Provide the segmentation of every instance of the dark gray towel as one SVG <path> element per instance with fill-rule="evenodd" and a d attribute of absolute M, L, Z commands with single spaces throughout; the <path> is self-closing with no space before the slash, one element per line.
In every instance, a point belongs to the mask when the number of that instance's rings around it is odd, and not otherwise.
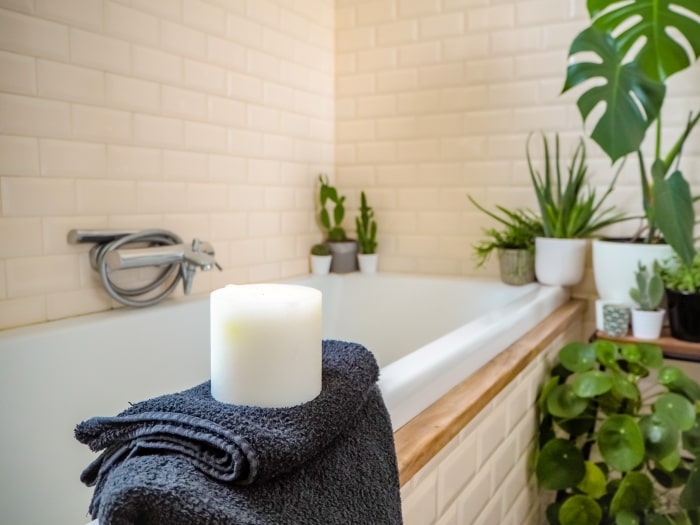
<path fill-rule="evenodd" d="M 106 449 L 84 472 L 81 478 L 87 485 L 96 485 L 90 512 L 104 525 L 141 524 L 145 525 L 250 524 L 401 524 L 398 477 L 390 419 L 376 383 L 378 368 L 372 354 L 360 345 L 326 340 L 323 346 L 323 389 L 317 398 L 305 404 L 282 409 L 268 409 L 220 404 L 211 397 L 208 382 L 180 393 L 163 396 L 135 404 L 115 418 L 94 418 L 78 425 L 75 436 L 94 450 Z"/>

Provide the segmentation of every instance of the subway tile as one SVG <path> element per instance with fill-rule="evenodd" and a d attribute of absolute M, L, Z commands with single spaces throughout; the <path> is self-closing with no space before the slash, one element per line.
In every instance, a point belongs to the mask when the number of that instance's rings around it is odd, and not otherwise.
<path fill-rule="evenodd" d="M 168 150 L 164 150 L 162 154 L 163 173 L 165 180 L 205 180 L 208 175 L 209 158 L 207 154 L 186 151 Z"/>
<path fill-rule="evenodd" d="M 105 3 L 104 22 L 104 28 L 106 33 L 112 36 L 118 37 L 133 43 L 140 43 L 154 46 L 158 44 L 159 36 L 159 29 L 158 18 L 140 11 L 112 2 Z"/>
<path fill-rule="evenodd" d="M 527 132 L 534 129 L 562 129 L 566 124 L 566 114 L 563 107 L 550 106 L 552 107 L 546 107 L 515 109 L 513 112 L 513 131 L 521 130 Z"/>
<path fill-rule="evenodd" d="M 2 306 L 5 299 L 7 299 L 6 286 L 5 268 L 5 264 L 3 260 L 0 260 L 0 314 L 2 314 L 3 308 Z M 0 320 L 0 330 L 5 328 Z"/>
<path fill-rule="evenodd" d="M 455 61 L 466 60 L 479 57 L 483 58 L 489 55 L 490 51 L 490 43 L 489 34 L 470 34 L 456 38 L 450 38 L 442 41 L 442 47 L 443 59 L 450 62 Z"/>
<path fill-rule="evenodd" d="M 417 119 L 414 117 L 401 117 L 399 118 L 379 119 L 376 123 L 376 129 L 377 137 L 381 139 L 399 139 L 416 138 L 420 132 Z"/>
<path fill-rule="evenodd" d="M 0 217 L 0 259 L 19 257 L 24 257 L 37 256 L 42 254 L 42 227 L 40 218 L 14 218 Z"/>
<path fill-rule="evenodd" d="M 71 108 L 71 112 L 73 135 L 80 138 L 122 142 L 130 142 L 132 137 L 131 126 L 132 128 L 131 115 L 129 112 L 98 107 L 73 104 Z"/>
<path fill-rule="evenodd" d="M 265 82 L 263 88 L 263 103 L 267 106 L 284 110 L 292 110 L 294 107 L 294 90 L 288 87 L 275 83 Z"/>
<path fill-rule="evenodd" d="M 391 142 L 375 142 L 371 143 L 358 143 L 356 146 L 357 160 L 362 163 L 383 162 L 394 162 L 396 159 L 396 145 Z"/>
<path fill-rule="evenodd" d="M 187 24 L 208 35 L 224 35 L 226 30 L 226 10 L 199 0 L 184 0 L 183 13 L 183 21 Z"/>
<path fill-rule="evenodd" d="M 209 214 L 205 213 L 187 212 L 177 212 L 175 213 L 168 213 L 163 216 L 163 227 L 171 231 L 177 232 L 184 242 L 189 243 L 193 239 L 198 239 L 211 242 L 212 236 L 211 237 L 210 219 Z M 219 254 L 221 253 L 218 246 L 214 244 L 215 251 Z"/>
<path fill-rule="evenodd" d="M 122 40 L 73 28 L 70 28 L 70 54 L 72 62 L 85 66 L 89 66 L 101 70 L 126 73 L 131 71 L 131 53 L 129 44 Z"/>
<path fill-rule="evenodd" d="M 136 212 L 136 198 L 135 185 L 133 181 L 83 179 L 75 182 L 76 199 L 77 203 L 76 207 L 78 213 L 87 215 L 94 214 L 126 214 Z"/>
<path fill-rule="evenodd" d="M 262 50 L 281 59 L 292 60 L 294 57 L 294 48 L 295 40 L 279 31 L 263 27 L 263 33 Z"/>
<path fill-rule="evenodd" d="M 76 210 L 74 188 L 73 181 L 60 179 L 54 180 L 48 180 L 44 178 L 24 177 L 19 178 L 13 177 L 3 177 L 0 181 L 3 215 L 7 217 L 18 217 L 73 214 Z"/>
<path fill-rule="evenodd" d="M 92 288 L 47 294 L 46 301 L 47 316 L 48 320 L 55 320 L 107 310 L 111 309 L 111 301 L 108 295 L 101 288 Z"/>
<path fill-rule="evenodd" d="M 253 211 L 248 214 L 248 236 L 256 238 L 259 237 L 267 237 L 277 235 L 280 233 L 280 213 L 273 211 Z"/>
<path fill-rule="evenodd" d="M 438 515 L 441 515 L 477 472 L 476 463 L 475 438 L 471 435 L 470 438 L 463 442 L 444 459 L 438 467 L 437 476 L 437 501 Z"/>
<path fill-rule="evenodd" d="M 310 34 L 313 30 L 314 25 L 311 21 L 307 20 L 295 13 L 289 11 L 285 9 L 280 9 L 280 30 L 298 40 L 305 40 L 310 38 Z M 340 27 L 337 24 L 336 27 Z"/>
<path fill-rule="evenodd" d="M 494 454 L 490 462 L 490 468 L 492 477 L 491 484 L 495 491 L 502 492 L 502 488 L 505 478 L 512 469 L 516 462 L 517 457 L 516 452 L 517 436 L 513 434 L 509 434 L 501 445 Z M 499 499 L 503 497 L 502 494 Z"/>
<path fill-rule="evenodd" d="M 211 35 L 207 35 L 207 58 L 209 62 L 227 67 L 239 71 L 245 71 L 247 63 L 247 52 L 245 47 L 237 43 Z"/>
<path fill-rule="evenodd" d="M 76 253 L 87 254 L 90 248 L 87 244 L 83 244 L 74 245 L 68 244 L 67 237 L 68 232 L 72 229 L 78 228 L 83 229 L 106 229 L 108 226 L 107 218 L 103 216 L 96 216 L 75 215 L 64 217 L 43 217 L 41 220 L 43 254 L 57 254 Z"/>
<path fill-rule="evenodd" d="M 501 502 L 500 498 L 492 497 L 488 502 L 486 506 L 479 515 L 477 519 L 474 523 L 476 525 L 489 525 L 497 523 L 501 524 L 503 521 L 501 509 Z"/>
<path fill-rule="evenodd" d="M 192 119 L 197 119 L 206 120 L 208 113 L 208 104 L 207 95 L 198 91 L 163 85 L 161 88 L 162 104 L 161 108 L 163 113 L 167 115 Z"/>
<path fill-rule="evenodd" d="M 375 90 L 375 79 L 374 75 L 365 74 L 363 75 L 352 75 L 338 78 L 336 85 L 336 92 L 338 96 L 346 96 L 366 94 L 372 94 Z"/>
<path fill-rule="evenodd" d="M 416 89 L 418 84 L 418 73 L 416 69 L 403 69 L 403 70 L 379 72 L 376 77 L 376 81 L 377 91 L 382 92 L 393 92 L 410 91 Z"/>
<path fill-rule="evenodd" d="M 119 75 L 110 74 L 106 74 L 105 79 L 105 98 L 107 104 L 118 108 L 139 110 L 155 112 L 160 111 L 161 89 L 157 83 Z"/>
<path fill-rule="evenodd" d="M 243 212 L 226 212 L 222 213 L 212 213 L 210 216 L 210 234 L 213 239 L 228 239 L 245 238 L 247 230 L 247 214 Z"/>
<path fill-rule="evenodd" d="M 415 486 L 406 500 L 402 501 L 402 512 L 404 516 L 404 523 L 407 525 L 420 525 L 434 522 L 437 517 L 437 502 L 436 475 L 432 474 Z"/>
<path fill-rule="evenodd" d="M 373 27 L 354 28 L 353 29 L 338 31 L 336 35 L 336 49 L 340 52 L 346 52 L 372 48 L 375 43 L 375 31 Z"/>
<path fill-rule="evenodd" d="M 178 119 L 139 114 L 135 114 L 133 118 L 134 122 L 134 140 L 140 145 L 167 146 L 180 146 L 184 145 L 184 128 L 183 121 Z"/>
<path fill-rule="evenodd" d="M 296 242 L 294 238 L 282 236 L 281 237 L 267 238 L 265 240 L 265 250 L 267 257 L 271 260 L 284 260 L 293 257 L 296 253 Z"/>
<path fill-rule="evenodd" d="M 276 131 L 279 127 L 279 112 L 274 109 L 262 106 L 248 105 L 247 110 L 247 124 L 249 129 L 258 130 Z"/>
<path fill-rule="evenodd" d="M 0 174 L 17 176 L 26 175 L 39 175 L 39 160 L 38 141 L 34 138 L 29 138 L 6 135 L 0 135 Z"/>
<path fill-rule="evenodd" d="M 546 24 L 554 22 L 567 21 L 570 19 L 570 6 L 565 3 L 548 0 L 529 0 L 516 4 L 516 13 L 515 18 L 517 26 L 535 24 Z"/>
<path fill-rule="evenodd" d="M 264 190 L 262 187 L 252 186 L 229 186 L 229 209 L 238 211 L 245 210 L 243 211 L 259 210 L 264 207 Z M 254 172 L 251 176 L 251 180 L 255 181 L 255 175 Z"/>
<path fill-rule="evenodd" d="M 555 52 L 541 53 L 536 54 L 519 56 L 515 58 L 515 75 L 519 78 L 536 78 L 559 77 L 566 68 L 566 57 L 560 51 Z"/>
<path fill-rule="evenodd" d="M 345 7 L 336 5 L 335 14 L 335 24 L 337 30 L 348 29 L 354 27 L 357 23 L 356 19 L 357 17 L 357 9 L 355 6 Z"/>
<path fill-rule="evenodd" d="M 384 22 L 389 22 L 395 20 L 397 15 L 396 4 L 393 0 L 381 0 L 379 1 L 373 1 L 357 5 L 357 25 L 372 25 Z"/>
<path fill-rule="evenodd" d="M 422 18 L 419 27 L 419 37 L 422 39 L 435 39 L 458 35 L 462 34 L 464 29 L 464 15 L 460 12 L 453 12 L 444 14 Z"/>
<path fill-rule="evenodd" d="M 98 31 L 102 30 L 103 8 L 103 2 L 100 0 L 63 0 L 59 3 L 54 0 L 35 0 L 35 13 L 43 18 L 52 19 L 72 25 Z"/>
<path fill-rule="evenodd" d="M 163 49 L 176 54 L 199 59 L 206 59 L 206 53 L 207 39 L 205 33 L 189 28 L 177 23 L 160 19 L 160 44 Z"/>
<path fill-rule="evenodd" d="M 280 76 L 280 60 L 272 55 L 252 49 L 248 49 L 248 63 L 247 70 L 248 74 L 261 78 L 276 81 L 278 81 Z"/>
<path fill-rule="evenodd" d="M 440 109 L 452 111 L 457 110 L 471 110 L 466 114 L 466 118 L 470 118 L 474 116 L 474 110 L 485 112 L 483 109 L 489 106 L 488 97 L 488 90 L 490 87 L 479 85 L 480 86 L 453 87 L 441 89 L 441 94 Z"/>
<path fill-rule="evenodd" d="M 426 115 L 417 116 L 418 129 L 423 137 L 460 136 L 463 132 L 463 116 L 459 114 L 449 113 L 448 114 Z"/>
<path fill-rule="evenodd" d="M 340 77 L 345 75 L 352 74 L 357 72 L 357 52 L 350 52 L 348 53 L 344 53 L 336 54 L 335 61 L 335 66 L 336 76 Z"/>
<path fill-rule="evenodd" d="M 332 75 L 334 71 L 334 56 L 333 51 L 321 49 L 313 45 L 307 44 L 297 41 L 294 44 L 294 60 L 300 64 L 317 71 L 323 72 Z"/>
<path fill-rule="evenodd" d="M 334 123 L 333 121 L 326 120 L 310 119 L 309 134 L 311 138 L 323 141 L 329 142 L 333 141 Z"/>
<path fill-rule="evenodd" d="M 151 213 L 177 212 L 186 208 L 186 184 L 179 182 L 170 182 L 140 181 L 136 183 L 136 191 L 137 211 Z"/>
<path fill-rule="evenodd" d="M 311 135 L 311 127 L 310 120 L 308 117 L 293 113 L 280 112 L 279 131 L 280 133 L 293 136 L 308 137 Z M 332 136 L 332 131 L 330 135 L 323 135 L 326 136 Z"/>
<path fill-rule="evenodd" d="M 229 72 L 227 78 L 227 92 L 228 96 L 238 99 L 253 101 L 261 101 L 263 96 L 263 80 L 247 75 Z"/>
<path fill-rule="evenodd" d="M 250 159 L 248 163 L 248 168 L 251 175 L 256 184 L 278 184 L 280 181 L 280 163 L 274 160 Z"/>
<path fill-rule="evenodd" d="M 525 78 L 530 75 L 517 72 L 515 65 L 515 58 L 510 56 L 505 56 L 501 58 L 495 58 L 483 60 L 473 60 L 465 64 L 465 77 L 472 83 L 492 84 L 500 82 L 513 80 L 515 78 Z"/>
<path fill-rule="evenodd" d="M 291 210 L 295 208 L 295 188 L 275 187 L 265 189 L 265 209 L 269 211 L 273 210 L 286 211 Z M 282 222 L 283 224 L 287 219 L 287 213 L 285 213 Z"/>
<path fill-rule="evenodd" d="M 390 116 L 396 114 L 396 97 L 393 95 L 378 95 L 380 96 L 362 97 L 357 99 L 357 112 L 359 117 L 373 117 Z"/>
<path fill-rule="evenodd" d="M 71 178 L 72 177 L 103 177 L 107 170 L 107 159 L 106 146 L 102 144 L 86 143 L 82 142 L 46 139 L 41 139 L 39 145 L 40 155 L 41 175 L 46 176 Z"/>
<path fill-rule="evenodd" d="M 421 65 L 434 64 L 438 62 L 440 58 L 440 42 L 428 42 L 402 46 L 398 50 L 398 64 L 403 67 L 417 66 Z"/>
<path fill-rule="evenodd" d="M 410 43 L 417 40 L 418 30 L 418 23 L 414 20 L 404 20 L 388 24 L 381 25 L 377 27 L 377 42 L 379 45 L 402 44 Z"/>
<path fill-rule="evenodd" d="M 398 0 L 398 11 L 400 17 L 405 18 L 415 17 L 420 15 L 435 14 L 440 11 L 440 0 Z"/>
<path fill-rule="evenodd" d="M 274 3 L 267 0 L 257 0 L 254 2 L 247 2 L 247 13 L 248 17 L 264 26 L 271 27 L 278 27 L 280 18 L 280 10 Z"/>
<path fill-rule="evenodd" d="M 397 60 L 396 50 L 392 48 L 382 48 L 365 51 L 359 51 L 357 54 L 357 71 L 373 71 L 391 69 L 396 66 Z"/>
<path fill-rule="evenodd" d="M 460 86 L 464 84 L 465 76 L 462 63 L 454 64 L 443 64 L 424 67 L 419 70 L 418 86 L 423 89 L 439 87 Z"/>
<path fill-rule="evenodd" d="M 225 153 L 227 149 L 227 129 L 222 126 L 193 122 L 185 122 L 185 145 L 189 148 L 217 153 Z"/>
<path fill-rule="evenodd" d="M 181 20 L 183 11 L 182 6 L 182 0 L 128 0 L 132 7 L 137 9 L 158 16 L 156 17 L 177 20 Z"/>
<path fill-rule="evenodd" d="M 396 143 L 397 159 L 400 162 L 429 161 L 438 157 L 439 142 L 435 139 L 423 139 L 421 140 L 400 141 Z"/>
<path fill-rule="evenodd" d="M 37 69 L 38 93 L 42 97 L 99 105 L 104 104 L 105 94 L 105 82 L 103 73 L 92 69 L 68 65 L 52 61 L 38 60 Z"/>
<path fill-rule="evenodd" d="M 209 177 L 213 180 L 219 180 L 234 183 L 241 183 L 247 181 L 247 163 L 246 159 L 239 157 L 235 157 L 227 155 L 212 155 L 207 156 L 209 160 L 208 167 Z"/>
<path fill-rule="evenodd" d="M 481 31 L 499 28 L 514 27 L 515 23 L 515 5 L 504 4 L 500 5 L 489 6 L 481 8 L 477 7 L 469 10 L 466 19 L 466 27 L 468 30 Z"/>
<path fill-rule="evenodd" d="M 222 124 L 230 126 L 243 126 L 246 121 L 246 108 L 244 103 L 228 98 L 214 96 L 210 96 L 207 101 L 208 115 L 208 120 L 213 123 Z"/>
<path fill-rule="evenodd" d="M 491 51 L 498 54 L 508 54 L 530 52 L 535 51 L 541 48 L 542 36 L 542 30 L 538 27 L 527 27 L 518 29 L 511 29 L 504 31 L 493 31 L 491 34 Z"/>
<path fill-rule="evenodd" d="M 295 158 L 295 154 L 296 148 L 300 141 L 296 141 L 289 137 L 281 135 L 275 135 L 265 134 L 263 141 L 263 155 L 276 159 L 291 159 Z M 324 148 L 321 144 L 320 149 Z"/>
<path fill-rule="evenodd" d="M 107 169 L 109 177 L 127 178 L 136 179 L 145 177 L 148 178 L 158 178 L 162 176 L 161 167 L 161 154 L 160 150 L 153 148 L 146 148 L 130 146 L 122 146 L 111 144 L 107 146 Z"/>
<path fill-rule="evenodd" d="M 15 299 L 7 299 L 0 302 L 0 329 L 5 329 L 27 325 L 42 322 L 47 320 L 45 300 L 44 296 L 33 296 L 29 297 L 22 297 Z"/>
<path fill-rule="evenodd" d="M 4 10 L 0 10 L 0 48 L 4 50 L 46 58 L 50 58 L 66 60 L 68 56 L 68 28 L 64 25 Z"/>
<path fill-rule="evenodd" d="M 230 39 L 250 47 L 261 48 L 262 44 L 262 26 L 241 16 L 228 13 L 226 20 L 226 36 Z"/>
<path fill-rule="evenodd" d="M 311 96 L 318 94 L 325 95 L 324 99 L 329 100 L 334 96 L 335 83 L 335 79 L 334 75 L 323 72 L 313 71 L 309 71 L 309 84 L 308 88 Z"/>
<path fill-rule="evenodd" d="M 0 131 L 10 134 L 57 137 L 66 137 L 70 135 L 70 105 L 64 102 L 46 100 L 32 97 L 4 94 L 0 93 Z"/>
<path fill-rule="evenodd" d="M 12 53 L 0 51 L 0 90 L 7 92 L 30 95 L 35 95 L 37 92 L 36 69 L 36 64 L 34 58 Z"/>
<path fill-rule="evenodd" d="M 7 292 L 8 298 L 14 298 L 75 289 L 80 286 L 79 277 L 78 253 L 70 255 L 47 255 L 39 257 L 26 257 L 7 259 L 5 262 L 7 282 Z"/>
<path fill-rule="evenodd" d="M 310 75 L 308 68 L 289 62 L 282 62 L 280 65 L 280 82 L 285 85 L 296 88 L 305 89 L 310 87 L 309 79 Z"/>
<path fill-rule="evenodd" d="M 228 152 L 237 155 L 248 157 L 259 157 L 263 151 L 263 133 L 237 129 L 228 129 Z"/>
<path fill-rule="evenodd" d="M 500 133 L 508 133 L 512 131 L 513 127 L 513 112 L 509 109 L 471 112 L 465 116 L 464 125 L 465 134 L 472 135 L 491 133 L 497 134 Z"/>
<path fill-rule="evenodd" d="M 4 8 L 27 13 L 32 14 L 34 10 L 34 0 L 0 0 L 0 5 Z"/>
<path fill-rule="evenodd" d="M 480 471 L 459 497 L 458 502 L 458 523 L 471 524 L 475 522 L 477 517 L 485 506 L 491 495 L 490 490 L 489 471 Z"/>
<path fill-rule="evenodd" d="M 183 63 L 182 58 L 176 55 L 153 49 L 136 46 L 133 46 L 133 70 L 134 74 L 142 78 L 174 83 L 181 83 L 183 76 Z"/>
<path fill-rule="evenodd" d="M 199 211 L 203 212 L 224 211 L 227 209 L 228 201 L 227 188 L 226 184 L 198 183 L 187 184 L 186 195 L 187 202 L 186 209 L 190 211 Z"/>
<path fill-rule="evenodd" d="M 398 94 L 397 111 L 401 114 L 413 114 L 430 112 L 434 112 L 440 107 L 440 94 L 435 91 L 425 91 L 421 92 Z"/>

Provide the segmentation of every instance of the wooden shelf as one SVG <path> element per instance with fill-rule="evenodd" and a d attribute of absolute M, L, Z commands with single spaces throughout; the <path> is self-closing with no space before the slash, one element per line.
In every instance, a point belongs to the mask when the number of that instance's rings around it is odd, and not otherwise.
<path fill-rule="evenodd" d="M 660 338 L 653 340 L 640 340 L 636 339 L 630 335 L 619 337 L 613 337 L 601 331 L 596 331 L 594 335 L 594 339 L 605 339 L 613 341 L 634 343 L 641 342 L 653 343 L 659 345 L 662 349 L 665 356 L 669 358 L 700 362 L 700 343 L 685 341 L 671 337 L 667 327 L 665 328 Z"/>

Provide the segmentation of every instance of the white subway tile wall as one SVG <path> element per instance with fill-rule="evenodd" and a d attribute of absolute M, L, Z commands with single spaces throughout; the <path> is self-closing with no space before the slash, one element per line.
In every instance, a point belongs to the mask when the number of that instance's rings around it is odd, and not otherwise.
<path fill-rule="evenodd" d="M 167 1 L 54 0 L 0 1 L 0 329 L 104 310 L 114 306 L 87 263 L 88 246 L 68 246 L 65 235 L 72 228 L 170 228 L 188 241 L 194 236 L 213 242 L 224 271 L 196 276 L 194 292 L 205 292 L 228 283 L 282 278 L 307 272 L 307 247 L 321 237 L 314 220 L 315 178 L 320 171 L 332 173 L 334 158 L 334 6 L 332 0 L 264 1 L 171 0 Z"/>

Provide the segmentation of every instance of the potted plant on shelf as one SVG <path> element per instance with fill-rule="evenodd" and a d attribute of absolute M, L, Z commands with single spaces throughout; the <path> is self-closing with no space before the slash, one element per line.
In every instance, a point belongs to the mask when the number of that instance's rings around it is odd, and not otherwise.
<path fill-rule="evenodd" d="M 543 235 L 542 221 L 531 210 L 523 209 L 518 209 L 511 211 L 501 206 L 496 206 L 500 215 L 484 208 L 468 195 L 469 200 L 481 211 L 500 223 L 503 227 L 501 229 L 487 228 L 483 230 L 486 238 L 473 245 L 474 255 L 477 268 L 482 267 L 487 261 L 495 250 L 498 254 L 500 278 L 502 282 L 512 285 L 522 285 L 535 281 L 534 260 L 535 238 Z"/>
<path fill-rule="evenodd" d="M 330 184 L 327 175 L 320 174 L 318 179 L 320 184 L 319 195 L 320 210 L 318 215 L 320 224 L 326 235 L 326 243 L 330 249 L 333 256 L 330 271 L 338 273 L 345 273 L 357 270 L 357 241 L 347 238 L 346 233 L 342 225 L 345 215 L 345 209 L 344 205 L 345 197 L 340 195 L 335 187 Z M 332 212 L 326 207 L 332 204 Z"/>
<path fill-rule="evenodd" d="M 556 496 L 545 512 L 549 523 L 562 525 L 629 524 L 685 524 L 698 523 L 700 484 L 700 415 L 697 408 L 700 397 L 700 386 L 677 368 L 664 366 L 662 353 L 658 346 L 649 343 L 618 344 L 602 339 L 589 344 L 573 342 L 559 350 L 558 360 L 538 399 L 540 427 L 536 475 L 541 488 L 556 492 Z M 641 380 L 650 375 L 651 369 L 658 369 L 653 389 L 642 392 Z"/>
<path fill-rule="evenodd" d="M 588 8 L 591 24 L 574 38 L 569 51 L 570 60 L 563 91 L 582 87 L 577 103 L 584 123 L 592 114 L 598 117 L 590 135 L 613 163 L 632 154 L 637 156 L 646 232 L 643 243 L 624 243 L 613 240 L 597 240 L 593 242 L 593 258 L 594 274 L 598 294 L 603 300 L 624 301 L 633 282 L 634 265 L 640 260 L 647 265 L 669 258 L 675 251 L 687 267 L 691 264 L 696 250 L 693 243 L 694 213 L 690 187 L 679 167 L 680 155 L 685 142 L 700 119 L 700 111 L 690 115 L 675 141 L 664 155 L 662 151 L 662 111 L 666 94 L 666 82 L 669 77 L 692 66 L 700 53 L 700 4 L 695 0 L 627 2 L 614 0 L 596 1 L 588 0 Z M 650 127 L 655 130 L 652 160 L 646 159 L 641 147 Z M 666 244 L 659 244 L 659 232 Z"/>
<path fill-rule="evenodd" d="M 534 167 L 530 151 L 531 133 L 526 146 L 527 161 L 531 179 L 536 195 L 542 220 L 544 235 L 535 240 L 535 273 L 538 281 L 544 284 L 569 286 L 577 284 L 583 277 L 587 243 L 586 239 L 602 228 L 626 219 L 625 215 L 615 212 L 613 207 L 601 209 L 603 203 L 610 193 L 619 174 L 619 170 L 601 198 L 597 200 L 595 190 L 586 187 L 588 171 L 584 141 L 580 138 L 565 175 L 561 166 L 559 136 L 555 135 L 554 159 L 550 160 L 550 149 L 546 135 L 542 134 L 544 162 L 544 173 Z"/>
<path fill-rule="evenodd" d="M 661 333 L 665 311 L 659 307 L 664 297 L 664 284 L 660 274 L 660 268 L 656 260 L 650 270 L 639 261 L 638 269 L 635 273 L 636 287 L 631 288 L 629 292 L 631 298 L 638 306 L 632 309 L 632 328 L 633 336 L 638 339 L 657 339 Z"/>
<path fill-rule="evenodd" d="M 374 209 L 368 205 L 365 193 L 362 190 L 361 195 L 360 215 L 356 217 L 356 228 L 358 239 L 359 249 L 358 258 L 359 268 L 362 273 L 376 273 L 378 264 L 378 255 L 376 251 L 378 244 L 376 239 L 377 233 L 377 223 L 374 217 Z"/>
<path fill-rule="evenodd" d="M 321 243 L 312 246 L 310 251 L 311 269 L 313 275 L 325 275 L 329 273 L 332 261 L 332 255 L 330 249 L 327 244 Z"/>
<path fill-rule="evenodd" d="M 664 264 L 661 270 L 661 274 L 666 290 L 668 312 L 671 335 L 675 338 L 695 342 L 700 342 L 700 253 L 696 253 L 691 265 L 684 264 L 679 257 Z"/>

